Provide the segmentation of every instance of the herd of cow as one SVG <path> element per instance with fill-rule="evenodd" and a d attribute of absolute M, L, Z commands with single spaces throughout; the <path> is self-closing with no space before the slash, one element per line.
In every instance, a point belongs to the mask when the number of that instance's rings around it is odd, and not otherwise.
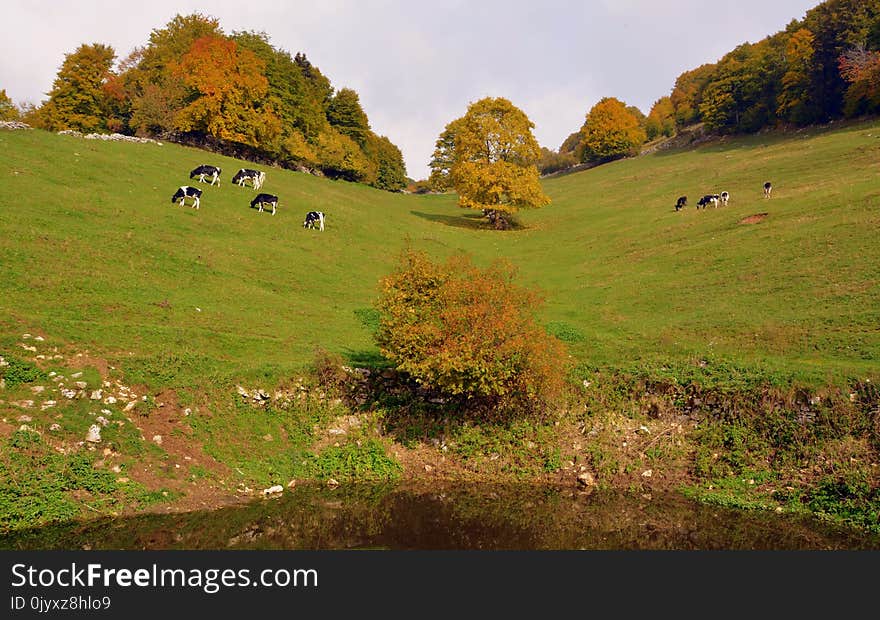
<path fill-rule="evenodd" d="M 719 194 L 708 194 L 701 197 L 696 206 L 697 209 L 704 209 L 710 204 L 714 207 L 723 206 L 727 206 L 730 198 L 729 192 L 723 191 Z M 677 200 L 675 206 L 675 212 L 679 211 L 687 205 L 687 196 L 680 196 Z M 764 195 L 765 198 L 770 198 L 772 190 L 772 183 L 766 182 L 763 187 Z"/>
<path fill-rule="evenodd" d="M 265 172 L 251 169 L 241 169 L 232 177 L 232 183 L 244 188 L 249 182 L 254 190 L 260 190 L 265 182 Z M 183 206 L 188 198 L 192 200 L 192 208 L 200 209 L 200 201 L 203 191 L 197 187 L 185 185 L 177 189 L 170 202 Z M 201 183 L 207 182 L 212 186 L 216 185 L 220 187 L 220 180 L 221 169 L 215 166 L 207 165 L 201 165 L 190 172 L 190 179 L 197 179 Z M 249 205 L 253 208 L 258 208 L 260 213 L 271 207 L 272 216 L 276 214 L 279 199 L 277 195 L 261 192 L 256 195 Z M 306 216 L 302 226 L 306 228 L 324 230 L 324 213 L 317 211 L 309 211 Z"/>

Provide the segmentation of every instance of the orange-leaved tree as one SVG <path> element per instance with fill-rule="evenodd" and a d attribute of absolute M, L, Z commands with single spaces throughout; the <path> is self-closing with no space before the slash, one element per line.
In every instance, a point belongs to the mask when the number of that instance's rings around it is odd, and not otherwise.
<path fill-rule="evenodd" d="M 504 98 L 484 98 L 470 105 L 464 116 L 449 123 L 437 141 L 433 158 L 430 163 L 432 181 L 438 189 L 454 188 L 459 196 L 459 207 L 484 210 L 497 229 L 509 228 L 509 216 L 522 208 L 537 208 L 549 204 L 550 200 L 542 190 L 536 165 L 541 156 L 540 148 L 532 133 L 534 125 L 523 111 Z"/>
<path fill-rule="evenodd" d="M 280 134 L 280 122 L 270 107 L 265 105 L 269 82 L 264 74 L 265 63 L 252 52 L 239 47 L 235 41 L 216 35 L 209 35 L 195 40 L 190 49 L 176 65 L 175 71 L 191 91 L 191 102 L 177 114 L 177 128 L 184 131 L 201 131 L 220 139 L 256 146 L 277 140 Z"/>
<path fill-rule="evenodd" d="M 444 263 L 433 262 L 424 253 L 407 250 L 402 256 L 397 271 L 382 280 L 381 294 L 377 304 L 381 319 L 377 338 L 382 354 L 394 362 L 397 368 L 429 388 L 481 405 L 487 404 L 509 410 L 544 412 L 562 396 L 570 358 L 562 342 L 551 336 L 537 323 L 535 314 L 541 303 L 537 294 L 515 284 L 515 270 L 508 264 L 498 262 L 486 269 L 477 268 L 466 256 L 454 256 Z"/>

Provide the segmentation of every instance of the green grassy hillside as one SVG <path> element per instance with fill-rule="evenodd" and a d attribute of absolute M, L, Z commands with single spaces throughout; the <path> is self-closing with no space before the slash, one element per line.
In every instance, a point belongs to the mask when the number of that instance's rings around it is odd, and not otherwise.
<path fill-rule="evenodd" d="M 35 131 L 0 132 L 0 346 L 12 352 L 22 331 L 37 331 L 120 364 L 133 378 L 156 384 L 196 385 L 207 377 L 283 376 L 310 361 L 317 345 L 358 361 L 376 355 L 369 328 L 360 318 L 378 293 L 378 279 L 389 271 L 406 243 L 438 256 L 462 250 L 474 254 L 478 263 L 505 256 L 520 268 L 522 282 L 543 289 L 547 302 L 541 316 L 551 332 L 562 335 L 579 361 L 598 366 L 689 364 L 698 359 L 722 359 L 744 369 L 772 370 L 820 379 L 843 375 L 876 376 L 880 357 L 880 188 L 878 181 L 880 122 L 870 122 L 835 130 L 817 129 L 784 136 L 731 139 L 683 152 L 662 152 L 545 181 L 552 205 L 520 216 L 522 228 L 502 233 L 483 228 L 476 215 L 457 209 L 454 196 L 404 196 L 269 167 L 263 190 L 281 196 L 277 216 L 248 207 L 255 191 L 231 185 L 230 178 L 245 163 L 181 146 L 92 141 Z M 222 188 L 205 186 L 200 210 L 170 204 L 176 187 L 190 183 L 188 171 L 202 162 L 223 167 Z M 693 206 L 701 194 L 729 190 L 730 206 L 698 212 Z M 324 233 L 301 228 L 307 210 L 323 210 L 328 216 Z M 692 205 L 677 214 L 672 205 L 684 193 Z M 764 200 L 761 188 L 766 179 L 774 183 L 773 199 Z M 767 212 L 758 224 L 739 224 L 744 217 Z"/>

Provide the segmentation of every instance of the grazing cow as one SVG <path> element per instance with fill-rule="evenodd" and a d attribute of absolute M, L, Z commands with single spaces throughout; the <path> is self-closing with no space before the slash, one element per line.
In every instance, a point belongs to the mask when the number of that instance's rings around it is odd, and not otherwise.
<path fill-rule="evenodd" d="M 278 196 L 273 195 L 266 193 L 260 193 L 251 201 L 251 208 L 259 206 L 259 210 L 261 213 L 266 205 L 271 206 L 273 216 L 276 212 L 278 200 Z"/>
<path fill-rule="evenodd" d="M 687 196 L 680 196 L 677 200 L 675 207 L 675 211 L 679 211 L 680 210 L 687 205 Z"/>
<path fill-rule="evenodd" d="M 303 226 L 305 228 L 310 228 L 314 229 L 316 222 L 320 231 L 324 231 L 324 223 L 325 217 L 323 212 L 311 211 L 307 213 Z"/>
<path fill-rule="evenodd" d="M 232 182 L 242 187 L 244 186 L 247 181 L 251 182 L 254 189 L 259 190 L 263 185 L 265 178 L 265 174 L 264 172 L 251 169 L 240 169 L 232 179 Z"/>
<path fill-rule="evenodd" d="M 770 198 L 772 189 L 772 185 L 769 181 L 764 184 L 763 188 L 764 192 L 764 198 Z"/>
<path fill-rule="evenodd" d="M 190 179 L 197 177 L 199 182 L 205 182 L 206 177 L 211 177 L 210 184 L 220 186 L 219 178 L 221 173 L 221 168 L 209 165 L 201 165 L 190 172 Z"/>
<path fill-rule="evenodd" d="M 181 186 L 170 199 L 172 203 L 178 203 L 178 205 L 183 206 L 187 197 L 194 199 L 192 207 L 196 209 L 200 209 L 200 197 L 202 194 L 202 190 L 191 186 Z"/>
<path fill-rule="evenodd" d="M 705 195 L 701 197 L 697 204 L 697 209 L 704 209 L 711 203 L 714 207 L 718 207 L 719 195 L 717 194 L 713 194 L 711 195 Z"/>
<path fill-rule="evenodd" d="M 727 206 L 727 205 L 729 201 L 729 194 L 727 191 L 723 191 L 720 195 L 720 202 L 721 206 Z"/>

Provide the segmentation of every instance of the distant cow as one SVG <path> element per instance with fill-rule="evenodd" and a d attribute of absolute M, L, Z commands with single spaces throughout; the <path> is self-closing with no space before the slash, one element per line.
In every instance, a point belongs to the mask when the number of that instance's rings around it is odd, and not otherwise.
<path fill-rule="evenodd" d="M 232 183 L 236 184 L 243 187 L 247 181 L 251 182 L 254 189 L 259 190 L 263 185 L 265 178 L 265 174 L 264 172 L 251 169 L 240 169 L 232 179 Z"/>
<path fill-rule="evenodd" d="M 700 208 L 704 209 L 711 203 L 714 207 L 718 207 L 719 195 L 717 194 L 713 194 L 711 195 L 705 195 L 701 197 L 697 204 L 697 208 L 700 209 Z"/>
<path fill-rule="evenodd" d="M 200 209 L 200 197 L 202 194 L 202 190 L 191 186 L 181 186 L 170 199 L 172 203 L 178 203 L 179 206 L 184 206 L 186 198 L 193 198 L 193 203 L 192 207 L 196 209 Z"/>
<path fill-rule="evenodd" d="M 720 202 L 721 206 L 727 206 L 727 205 L 729 201 L 729 194 L 727 191 L 723 191 L 720 195 Z"/>
<path fill-rule="evenodd" d="M 324 231 L 324 223 L 325 217 L 323 212 L 311 211 L 306 214 L 306 217 L 302 227 L 306 228 L 310 228 L 314 229 L 317 222 L 319 230 Z"/>
<path fill-rule="evenodd" d="M 215 185 L 220 186 L 219 178 L 221 173 L 221 168 L 209 165 L 201 165 L 190 172 L 190 179 L 197 177 L 199 182 L 205 182 L 206 178 L 210 176 L 210 185 Z"/>
<path fill-rule="evenodd" d="M 687 205 L 687 196 L 681 196 L 677 199 L 675 207 L 675 211 L 679 211 L 680 210 Z"/>
<path fill-rule="evenodd" d="M 772 185 L 769 181 L 764 184 L 763 188 L 764 192 L 764 198 L 770 198 L 772 189 Z"/>
<path fill-rule="evenodd" d="M 273 195 L 266 193 L 260 193 L 251 201 L 251 207 L 259 207 L 260 212 L 264 211 L 264 206 L 271 206 L 273 216 L 276 212 L 278 200 L 278 196 Z"/>

